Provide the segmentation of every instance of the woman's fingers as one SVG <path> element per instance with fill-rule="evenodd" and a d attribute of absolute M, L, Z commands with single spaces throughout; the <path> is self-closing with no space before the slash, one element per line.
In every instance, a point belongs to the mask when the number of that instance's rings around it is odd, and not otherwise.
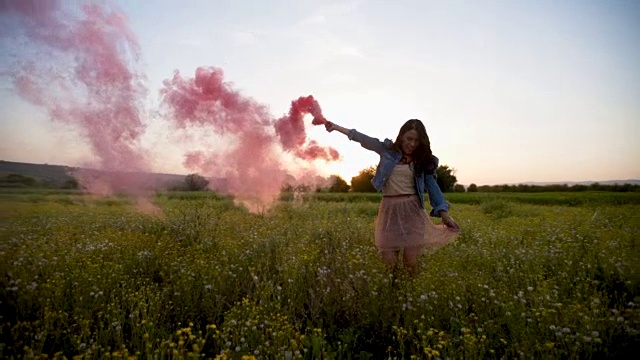
<path fill-rule="evenodd" d="M 330 121 L 326 121 L 325 125 L 325 129 L 329 132 L 330 132 L 334 130 L 334 125 Z"/>

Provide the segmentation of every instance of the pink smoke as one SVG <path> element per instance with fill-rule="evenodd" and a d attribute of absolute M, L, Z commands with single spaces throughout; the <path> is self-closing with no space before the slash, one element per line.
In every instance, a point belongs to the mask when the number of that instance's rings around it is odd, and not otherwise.
<path fill-rule="evenodd" d="M 0 2 L 0 15 L 9 17 L 19 26 L 2 36 L 15 36 L 20 43 L 15 51 L 18 55 L 18 68 L 14 73 L 14 84 L 18 93 L 25 99 L 45 109 L 52 120 L 65 123 L 80 131 L 91 147 L 96 161 L 83 165 L 96 171 L 79 171 L 76 175 L 84 186 L 92 193 L 109 193 L 116 191 L 138 193 L 148 186 L 146 177 L 141 174 L 149 170 L 147 156 L 140 150 L 139 141 L 145 130 L 141 117 L 142 101 L 147 92 L 143 84 L 144 76 L 134 69 L 139 59 L 140 49 L 124 15 L 115 9 L 89 4 L 82 6 L 79 15 L 63 7 L 56 1 L 22 0 L 9 1 Z M 34 56 L 20 48 L 31 49 Z"/>
<path fill-rule="evenodd" d="M 117 190 L 140 196 L 156 186 L 150 180 L 150 155 L 141 148 L 141 139 L 145 132 L 143 101 L 147 94 L 144 75 L 139 71 L 140 47 L 123 14 L 112 7 L 88 4 L 78 9 L 64 9 L 58 1 L 22 0 L 0 0 L 0 36 L 16 43 L 13 52 L 18 61 L 17 69 L 12 73 L 15 89 L 23 98 L 44 109 L 52 120 L 68 125 L 80 132 L 91 148 L 94 161 L 82 166 L 94 170 L 79 170 L 75 175 L 92 194 L 110 194 Z M 313 117 L 312 125 L 325 124 L 320 105 L 311 95 L 292 101 L 288 115 L 275 119 L 265 106 L 250 98 L 242 96 L 230 83 L 225 82 L 222 70 L 215 68 L 197 68 L 194 78 L 184 78 L 177 72 L 165 82 L 160 92 L 174 126 L 180 129 L 199 128 L 214 132 L 230 140 L 232 145 L 224 149 L 194 150 L 185 155 L 184 165 L 208 177 L 213 188 L 225 190 L 252 210 L 266 209 L 275 201 L 284 183 L 297 169 L 286 160 L 287 156 L 301 162 L 298 166 L 308 170 L 303 177 L 314 178 L 313 160 L 333 161 L 339 158 L 338 152 L 307 139 L 304 118 L 308 115 Z"/>
<path fill-rule="evenodd" d="M 169 108 L 168 116 L 178 128 L 185 129 L 193 125 L 210 129 L 219 134 L 235 137 L 235 146 L 228 149 L 207 152 L 199 151 L 187 154 L 184 165 L 188 168 L 202 173 L 215 181 L 210 184 L 218 190 L 225 190 L 234 195 L 236 199 L 254 210 L 258 207 L 268 207 L 275 201 L 289 172 L 281 157 L 284 150 L 303 160 L 337 160 L 340 156 L 335 149 L 322 147 L 315 141 L 307 141 L 303 119 L 306 114 L 313 115 L 316 123 L 323 118 L 319 105 L 312 96 L 302 97 L 292 102 L 288 115 L 275 120 L 263 105 L 250 98 L 242 96 L 231 84 L 224 81 L 223 71 L 218 68 L 201 68 L 196 69 L 195 78 L 184 79 L 177 71 L 171 79 L 165 80 L 161 94 L 164 104 Z M 214 180 L 223 179 L 223 184 Z"/>
<path fill-rule="evenodd" d="M 314 118 L 312 122 L 315 125 L 319 125 L 325 122 L 318 102 L 311 96 L 302 97 L 292 102 L 288 116 L 285 116 L 275 121 L 274 125 L 279 138 L 282 145 L 285 150 L 294 152 L 297 156 L 303 159 L 315 159 L 336 160 L 340 157 L 336 150 L 330 148 L 326 149 L 322 148 L 314 141 L 306 145 L 306 134 L 303 119 L 306 114 L 310 114 Z"/>

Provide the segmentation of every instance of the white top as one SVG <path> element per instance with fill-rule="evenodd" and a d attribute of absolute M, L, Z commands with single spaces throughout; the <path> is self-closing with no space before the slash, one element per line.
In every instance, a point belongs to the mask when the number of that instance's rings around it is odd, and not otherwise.
<path fill-rule="evenodd" d="M 389 177 L 383 186 L 382 191 L 383 195 L 389 196 L 406 195 L 411 195 L 415 194 L 414 183 L 414 176 L 412 168 L 409 164 L 397 164 L 393 169 Z"/>

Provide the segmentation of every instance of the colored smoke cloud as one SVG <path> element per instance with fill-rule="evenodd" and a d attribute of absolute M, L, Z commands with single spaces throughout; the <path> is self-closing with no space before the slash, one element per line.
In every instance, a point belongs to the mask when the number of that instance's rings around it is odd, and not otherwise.
<path fill-rule="evenodd" d="M 197 69 L 194 78 L 184 78 L 177 71 L 172 78 L 165 81 L 161 94 L 164 104 L 168 110 L 166 115 L 177 128 L 186 129 L 192 126 L 213 131 L 218 134 L 234 138 L 234 146 L 221 150 L 197 151 L 187 154 L 185 161 L 185 167 L 203 174 L 212 179 L 225 179 L 220 182 L 211 182 L 214 189 L 233 194 L 237 200 L 243 203 L 253 210 L 270 206 L 276 199 L 287 178 L 294 170 L 288 169 L 283 159 L 283 153 L 289 153 L 299 159 L 307 161 L 316 160 L 334 161 L 340 157 L 335 149 L 322 147 L 314 141 L 308 141 L 303 120 L 307 113 L 317 119 L 324 119 L 319 105 L 312 96 L 302 97 L 292 102 L 289 114 L 275 120 L 265 106 L 248 97 L 243 96 L 229 83 L 224 81 L 223 71 L 218 68 L 202 68 Z"/>
<path fill-rule="evenodd" d="M 83 5 L 80 9 L 65 9 L 56 1 L 23 0 L 0 2 L 3 36 L 15 38 L 13 50 L 18 60 L 12 75 L 16 91 L 26 100 L 45 109 L 51 120 L 66 124 L 77 130 L 89 144 L 96 160 L 82 166 L 95 171 L 81 171 L 75 175 L 90 192 L 107 194 L 117 190 L 137 194 L 145 188 L 145 177 L 141 174 L 150 170 L 146 154 L 140 149 L 139 142 L 145 130 L 142 118 L 142 102 L 147 92 L 144 83 L 144 76 L 134 68 L 139 59 L 140 49 L 124 15 L 115 9 L 92 4 Z"/>
<path fill-rule="evenodd" d="M 141 50 L 124 14 L 114 7 L 89 3 L 77 8 L 62 5 L 59 1 L 9 0 L 0 2 L 0 40 L 11 45 L 9 51 L 16 60 L 9 72 L 17 92 L 22 98 L 43 109 L 53 121 L 69 126 L 79 133 L 90 147 L 94 161 L 80 166 L 93 170 L 81 170 L 74 175 L 91 194 L 106 194 L 121 191 L 144 198 L 155 185 L 146 174 L 150 172 L 153 154 L 142 147 L 141 140 L 145 134 L 147 114 L 143 105 L 147 95 L 144 73 L 140 69 Z M 210 67 L 197 68 L 194 78 L 184 78 L 178 72 L 164 83 L 161 93 L 165 117 L 174 129 L 166 129 L 168 134 L 175 130 L 212 132 L 225 139 L 225 147 L 208 144 L 190 144 L 193 150 L 184 155 L 184 166 L 210 179 L 211 188 L 233 195 L 237 201 L 256 211 L 267 208 L 276 200 L 283 185 L 294 175 L 299 179 L 315 179 L 314 160 L 333 161 L 340 157 L 335 149 L 322 147 L 316 141 L 307 139 L 304 120 L 307 115 L 313 118 L 312 125 L 322 125 L 325 121 L 319 104 L 311 95 L 293 100 L 288 114 L 276 119 L 263 104 L 241 94 L 225 81 L 222 69 Z"/>

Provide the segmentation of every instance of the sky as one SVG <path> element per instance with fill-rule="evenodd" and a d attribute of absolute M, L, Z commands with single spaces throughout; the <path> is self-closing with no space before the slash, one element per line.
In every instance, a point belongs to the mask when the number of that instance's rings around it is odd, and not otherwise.
<path fill-rule="evenodd" d="M 313 94 L 327 120 L 380 139 L 395 139 L 403 122 L 416 117 L 426 124 L 433 151 L 442 164 L 453 168 L 460 184 L 486 185 L 538 181 L 546 182 L 627 179 L 640 179 L 640 13 L 639 1 L 324 1 L 316 0 L 288 1 L 123 1 L 93 1 L 121 10 L 139 48 L 139 59 L 133 67 L 142 75 L 147 92 L 143 102 L 144 134 L 139 138 L 152 162 L 152 171 L 186 174 L 184 154 L 194 142 L 214 141 L 212 146 L 227 146 L 238 139 L 205 133 L 191 133 L 187 140 L 176 141 L 176 129 L 161 115 L 163 81 L 171 79 L 176 71 L 186 78 L 193 78 L 198 67 L 218 67 L 239 94 L 266 107 L 275 120 L 288 112 L 293 99 Z M 14 40 L 0 34 L 0 66 L 0 160 L 77 166 L 94 156 L 92 146 L 74 124 L 53 120 L 50 113 L 20 95 L 10 74 L 17 59 Z M 337 150 L 341 160 L 314 163 L 325 174 L 338 174 L 348 181 L 361 170 L 377 163 L 379 157 L 338 133 L 326 133 L 322 126 L 312 126 L 310 117 L 306 123 L 306 139 Z M 83 2 L 61 2 L 68 9 L 78 8 Z"/>

